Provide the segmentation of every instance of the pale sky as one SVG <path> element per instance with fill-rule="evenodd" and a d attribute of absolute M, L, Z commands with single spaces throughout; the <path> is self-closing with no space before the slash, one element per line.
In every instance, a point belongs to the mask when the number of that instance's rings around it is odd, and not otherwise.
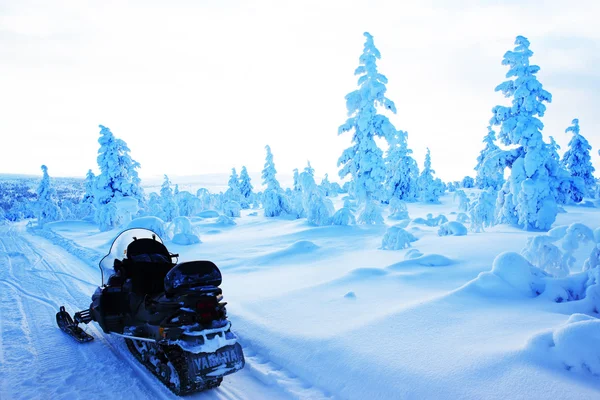
<path fill-rule="evenodd" d="M 581 132 L 590 141 L 595 168 L 600 169 L 600 121 L 600 1 L 312 1 L 200 1 L 64 1 L 0 0 L 0 173 L 41 174 L 40 165 L 47 164 L 51 176 L 84 176 L 90 167 L 97 172 L 98 124 L 103 124 L 128 143 L 133 158 L 142 163 L 141 176 L 229 173 L 231 167 L 260 171 L 264 163 L 264 145 L 271 145 L 277 170 L 286 174 L 310 161 L 318 174 L 337 178 L 336 160 L 350 143 L 351 133 L 337 136 L 337 128 L 347 119 L 344 96 L 358 87 L 354 72 L 364 45 L 363 32 L 370 31 L 382 56 L 378 68 L 389 80 L 387 96 L 396 103 L 398 114 L 389 116 L 396 128 L 408 131 L 410 145 L 420 166 L 427 146 L 431 149 L 433 167 L 443 180 L 457 180 L 473 172 L 493 106 L 509 102 L 493 88 L 504 80 L 507 67 L 500 65 L 504 52 L 512 50 L 515 37 L 520 34 L 530 39 L 534 63 L 542 68 L 537 78 L 554 97 L 543 120 L 545 138 L 552 134 L 565 151 L 571 135 L 564 133 L 573 118 L 580 118 Z"/>

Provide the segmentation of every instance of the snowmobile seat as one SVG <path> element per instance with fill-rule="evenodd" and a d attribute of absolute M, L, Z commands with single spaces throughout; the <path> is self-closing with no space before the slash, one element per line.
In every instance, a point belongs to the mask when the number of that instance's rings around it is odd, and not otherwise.
<path fill-rule="evenodd" d="M 216 265 L 210 261 L 191 261 L 177 264 L 168 272 L 164 280 L 165 293 L 170 296 L 187 291 L 200 291 L 216 295 L 221 294 L 221 289 L 217 287 L 222 283 L 222 276 L 220 271 Z"/>
<path fill-rule="evenodd" d="M 145 254 L 157 254 L 161 255 L 170 261 L 171 260 L 171 256 L 169 252 L 165 246 L 161 242 L 151 239 L 146 238 L 142 239 L 137 239 L 130 243 L 127 248 L 126 254 L 128 259 L 137 256 Z"/>

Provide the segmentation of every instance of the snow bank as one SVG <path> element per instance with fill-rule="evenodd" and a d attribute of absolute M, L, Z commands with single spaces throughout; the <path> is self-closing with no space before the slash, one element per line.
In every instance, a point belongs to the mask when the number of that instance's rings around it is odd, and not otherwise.
<path fill-rule="evenodd" d="M 600 320 L 583 314 L 573 314 L 565 323 L 552 330 L 541 333 L 531 338 L 526 348 L 532 352 L 543 362 L 573 372 L 587 375 L 600 376 Z"/>
<path fill-rule="evenodd" d="M 416 266 L 439 267 L 453 265 L 455 261 L 443 255 L 435 254 L 418 255 L 414 252 L 413 257 L 389 266 L 387 268 L 391 270 L 399 270 L 407 267 Z"/>
<path fill-rule="evenodd" d="M 217 218 L 219 217 L 219 213 L 217 211 L 213 210 L 205 210 L 195 215 L 202 218 Z"/>
<path fill-rule="evenodd" d="M 441 214 L 434 218 L 433 219 L 433 214 L 429 213 L 431 214 L 427 214 L 426 219 L 420 218 L 416 218 L 411 222 L 414 224 L 419 224 L 433 227 L 434 226 L 439 226 L 449 221 L 445 215 Z"/>
<path fill-rule="evenodd" d="M 457 221 L 452 221 L 444 223 L 440 226 L 438 232 L 438 236 L 465 236 L 467 233 L 467 228 L 461 223 Z"/>

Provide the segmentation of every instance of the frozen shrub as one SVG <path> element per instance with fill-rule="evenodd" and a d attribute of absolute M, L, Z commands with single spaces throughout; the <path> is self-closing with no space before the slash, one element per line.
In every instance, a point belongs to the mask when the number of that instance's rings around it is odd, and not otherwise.
<path fill-rule="evenodd" d="M 234 201 L 227 201 L 222 204 L 222 208 L 223 214 L 229 217 L 240 217 L 241 213 L 241 206 L 238 202 Z"/>
<path fill-rule="evenodd" d="M 462 223 L 455 221 L 451 221 L 449 222 L 443 223 L 440 227 L 438 231 L 438 236 L 463 236 L 467 234 L 467 229 Z"/>
<path fill-rule="evenodd" d="M 387 250 L 399 250 L 404 249 L 410 247 L 410 243 L 415 241 L 418 239 L 403 228 L 395 226 L 391 226 L 386 232 L 383 239 L 382 244 L 382 249 Z"/>
<path fill-rule="evenodd" d="M 356 220 L 354 215 L 351 209 L 347 207 L 343 207 L 337 211 L 332 217 L 331 221 L 333 225 L 347 225 L 356 224 Z"/>

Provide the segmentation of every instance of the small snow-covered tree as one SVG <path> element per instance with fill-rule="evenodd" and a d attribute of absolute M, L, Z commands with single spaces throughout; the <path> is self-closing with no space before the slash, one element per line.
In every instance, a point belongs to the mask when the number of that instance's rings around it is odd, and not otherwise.
<path fill-rule="evenodd" d="M 366 41 L 363 52 L 359 60 L 359 65 L 354 74 L 359 76 L 358 82 L 359 88 L 346 96 L 346 105 L 349 117 L 345 123 L 339 127 L 338 134 L 353 131 L 352 146 L 344 150 L 338 161 L 338 166 L 342 167 L 339 173 L 341 179 L 351 174 L 353 184 L 353 195 L 364 205 L 362 215 L 358 217 L 359 223 L 371 223 L 375 221 L 382 221 L 381 215 L 376 213 L 379 208 L 371 205 L 373 201 L 383 198 L 383 184 L 386 171 L 382 152 L 375 142 L 376 137 L 389 137 L 397 131 L 387 117 L 377 113 L 377 106 L 382 106 L 395 114 L 396 108 L 393 102 L 385 96 L 386 90 L 387 78 L 378 72 L 376 62 L 381 56 L 373 41 L 373 36 L 365 32 Z"/>
<path fill-rule="evenodd" d="M 333 204 L 330 199 L 326 198 L 319 189 L 314 180 L 313 173 L 308 167 L 305 171 L 300 174 L 299 179 L 302 190 L 303 200 L 303 206 L 306 214 L 307 220 L 309 224 L 319 226 L 331 224 L 331 217 L 334 212 Z"/>
<path fill-rule="evenodd" d="M 293 170 L 293 190 L 296 191 L 300 191 L 301 189 L 299 181 L 299 172 L 297 168 Z"/>
<path fill-rule="evenodd" d="M 465 176 L 462 181 L 461 184 L 462 188 L 473 188 L 475 184 L 475 182 L 473 178 L 469 176 Z"/>
<path fill-rule="evenodd" d="M 485 189 L 491 187 L 496 190 L 500 188 L 504 182 L 504 166 L 496 164 L 488 165 L 484 167 L 486 160 L 500 149 L 495 143 L 496 137 L 495 132 L 490 125 L 488 128 L 488 133 L 484 138 L 483 142 L 486 146 L 480 153 L 477 159 L 477 164 L 475 168 L 476 173 L 476 185 L 478 188 Z"/>
<path fill-rule="evenodd" d="M 444 186 L 442 181 L 438 178 L 434 178 L 435 171 L 431 167 L 431 159 L 429 147 L 425 157 L 424 168 L 420 175 L 418 180 L 419 196 L 419 200 L 423 202 L 435 203 L 439 203 L 439 198 L 444 192 Z"/>
<path fill-rule="evenodd" d="M 411 155 L 413 151 L 407 147 L 407 132 L 397 130 L 388 140 L 389 145 L 385 161 L 386 165 L 386 178 L 385 183 L 388 201 L 394 198 L 405 201 L 416 201 L 418 194 L 418 186 L 417 182 L 419 175 L 419 171 L 417 163 Z"/>
<path fill-rule="evenodd" d="M 470 229 L 474 232 L 483 232 L 485 227 L 490 227 L 494 225 L 495 221 L 495 206 L 497 194 L 492 187 L 488 187 L 488 188 L 480 192 L 476 200 L 469 206 L 469 212 L 471 224 Z"/>
<path fill-rule="evenodd" d="M 583 135 L 580 134 L 579 119 L 573 119 L 572 126 L 568 127 L 565 132 L 572 132 L 573 136 L 568 145 L 569 147 L 563 156 L 562 163 L 567 169 L 572 177 L 579 177 L 583 180 L 586 190 L 585 195 L 590 196 L 594 196 L 596 183 L 593 174 L 595 169 L 592 165 L 589 152 L 591 147 Z"/>
<path fill-rule="evenodd" d="M 86 178 L 84 183 L 84 187 L 85 191 L 83 196 L 82 203 L 92 203 L 94 202 L 94 198 L 95 174 L 91 171 L 93 170 L 89 169 L 86 175 Z"/>
<path fill-rule="evenodd" d="M 529 42 L 524 36 L 517 36 L 515 43 L 515 51 L 507 51 L 501 64 L 510 66 L 506 75 L 509 79 L 496 87 L 495 91 L 501 91 L 505 97 L 512 97 L 512 106 L 497 106 L 493 108 L 493 116 L 490 121 L 491 126 L 501 125 L 499 137 L 506 146 L 519 146 L 516 150 L 517 156 L 510 165 L 511 175 L 499 193 L 497 203 L 499 221 L 516 225 L 526 229 L 549 229 L 555 220 L 557 212 L 556 191 L 558 184 L 556 175 L 558 167 L 542 137 L 543 123 L 538 119 L 545 114 L 546 106 L 542 103 L 551 101 L 551 94 L 544 89 L 536 77 L 539 67 L 528 63 L 533 53 L 529 48 Z"/>
<path fill-rule="evenodd" d="M 262 172 L 263 184 L 267 187 L 262 196 L 265 217 L 276 217 L 289 211 L 289 201 L 276 178 L 276 171 L 270 147 L 267 145 L 265 148 L 267 152 L 265 165 Z"/>
<path fill-rule="evenodd" d="M 458 198 L 459 205 L 458 209 L 460 210 L 458 211 L 464 212 L 468 211 L 470 206 L 470 200 L 467 196 L 464 190 L 456 190 L 454 194 L 454 200 L 455 202 Z"/>
<path fill-rule="evenodd" d="M 38 220 L 38 224 L 42 226 L 46 223 L 56 221 L 62 219 L 61 209 L 59 208 L 56 196 L 56 191 L 51 185 L 48 169 L 44 164 L 41 168 L 43 172 L 43 177 L 37 189 L 37 194 L 36 215 Z"/>
<path fill-rule="evenodd" d="M 179 210 L 173 194 L 173 190 L 171 187 L 171 182 L 165 173 L 163 184 L 162 183 L 160 194 L 162 211 L 159 216 L 166 222 L 171 222 L 175 217 L 179 216 Z"/>
<path fill-rule="evenodd" d="M 228 188 L 224 195 L 225 196 L 225 200 L 230 201 L 240 202 L 242 197 L 240 186 L 240 182 L 235 168 L 232 168 L 232 172 L 228 184 Z"/>
<path fill-rule="evenodd" d="M 242 199 L 241 200 L 241 205 L 243 209 L 248 209 L 252 200 L 253 192 L 253 188 L 250 177 L 247 171 L 245 166 L 243 166 L 240 174 L 239 181 L 239 188 Z"/>
<path fill-rule="evenodd" d="M 310 161 L 307 161 L 307 165 L 303 171 L 307 173 L 314 178 L 314 174 L 315 172 L 314 168 L 312 168 Z"/>

